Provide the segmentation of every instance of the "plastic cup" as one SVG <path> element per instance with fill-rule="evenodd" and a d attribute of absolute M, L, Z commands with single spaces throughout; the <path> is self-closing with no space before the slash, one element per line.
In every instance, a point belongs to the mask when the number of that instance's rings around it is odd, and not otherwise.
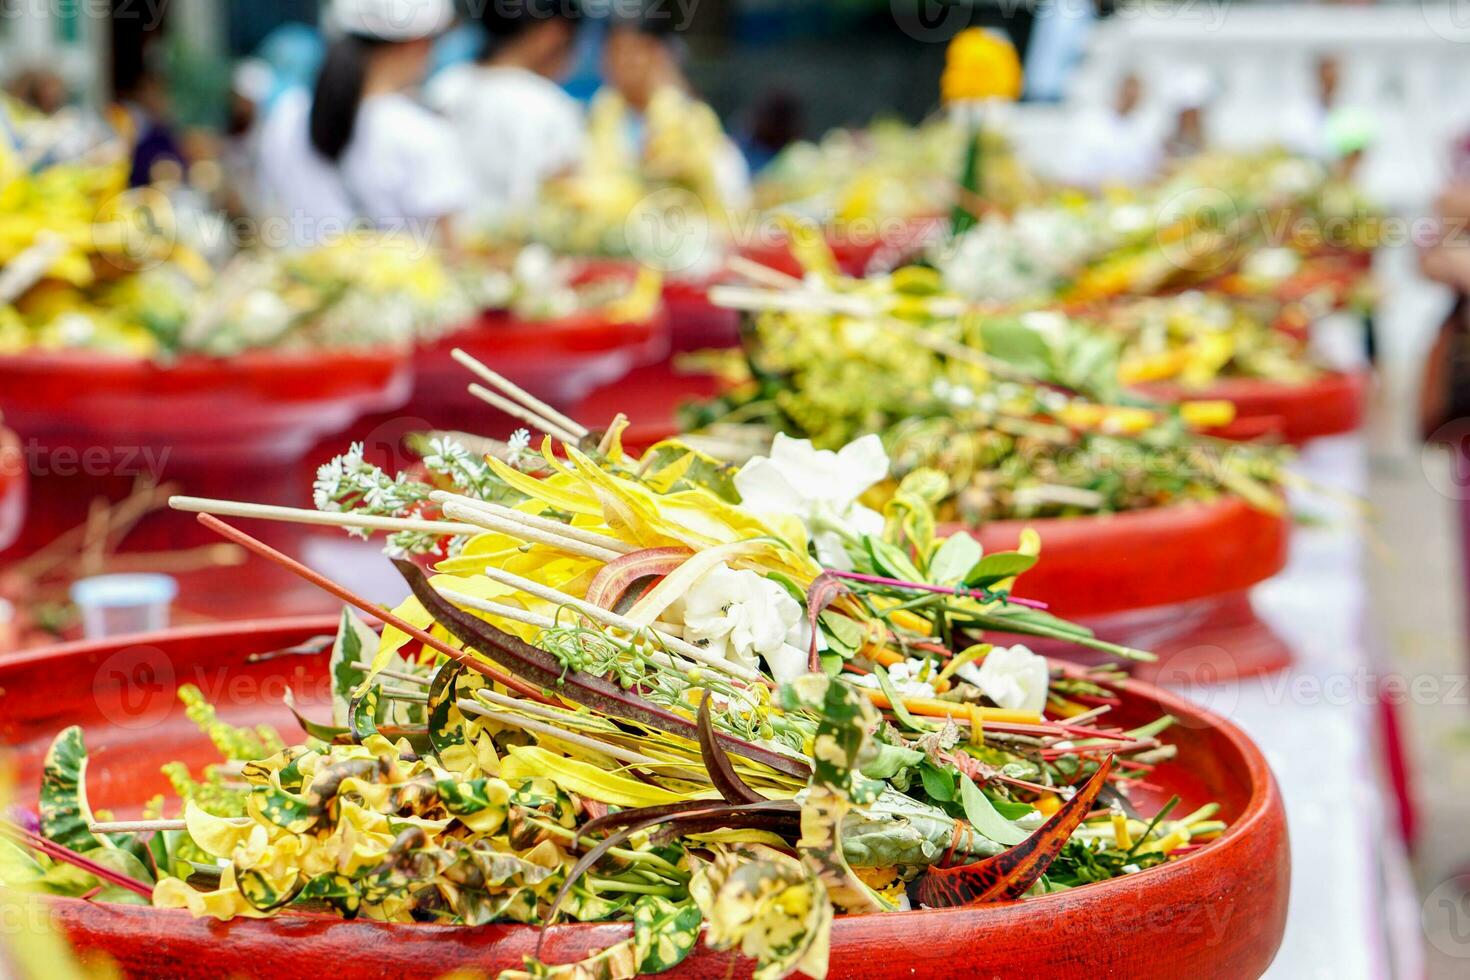
<path fill-rule="evenodd" d="M 75 582 L 70 590 L 71 598 L 80 610 L 84 636 L 89 640 L 129 634 L 152 632 L 168 628 L 171 606 L 178 593 L 178 583 L 170 576 L 158 574 L 116 574 L 92 577 Z"/>

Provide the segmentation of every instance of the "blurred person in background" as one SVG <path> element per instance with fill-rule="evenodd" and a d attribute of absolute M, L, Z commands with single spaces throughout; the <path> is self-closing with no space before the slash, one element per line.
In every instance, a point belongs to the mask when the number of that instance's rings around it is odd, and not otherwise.
<path fill-rule="evenodd" d="M 131 142 L 133 149 L 129 183 L 132 188 L 145 186 L 160 178 L 183 173 L 187 168 L 184 147 L 174 117 L 173 107 L 166 80 L 161 72 L 150 66 L 140 74 L 130 90 L 121 94 L 119 110 L 111 114 L 120 132 Z"/>
<path fill-rule="evenodd" d="M 759 171 L 772 161 L 783 149 L 800 139 L 803 131 L 803 106 L 801 98 L 794 92 L 783 89 L 774 89 L 764 94 L 757 102 L 751 112 L 748 128 L 741 138 L 740 143 L 752 171 Z"/>
<path fill-rule="evenodd" d="M 572 62 L 580 13 L 573 0 L 528 0 L 510 13 L 500 13 L 501 5 L 491 3 L 480 16 L 488 36 L 484 51 L 478 62 L 448 68 L 439 73 L 427 89 L 428 102 L 449 117 L 477 186 L 476 214 L 493 217 L 530 205 L 544 181 L 575 166 L 581 157 L 585 126 L 582 108 L 560 85 Z"/>
<path fill-rule="evenodd" d="M 1454 485 L 1461 489 L 1460 502 L 1462 569 L 1470 576 L 1470 493 L 1463 492 L 1470 487 L 1470 166 L 1470 145 L 1460 145 L 1453 175 L 1434 203 L 1440 228 L 1433 240 L 1421 246 L 1419 267 L 1426 277 L 1447 287 L 1454 293 L 1454 303 L 1441 325 L 1425 361 L 1424 374 L 1420 389 L 1419 422 L 1424 442 L 1445 447 L 1450 451 Z"/>
<path fill-rule="evenodd" d="M 297 245 L 311 246 L 360 224 L 387 230 L 406 230 L 408 225 L 430 225 L 435 232 L 448 233 L 444 219 L 464 211 L 474 199 L 474 186 L 451 126 L 408 95 L 423 79 L 434 38 L 454 21 L 452 0 L 333 0 L 329 22 L 335 33 L 312 94 L 297 90 L 282 95 L 261 131 L 260 187 L 269 212 L 288 218 Z"/>
<path fill-rule="evenodd" d="M 643 119 L 660 90 L 673 89 L 697 100 L 698 96 L 683 70 L 683 44 L 675 33 L 672 12 L 653 4 L 645 15 L 615 20 L 604 45 L 603 70 L 607 85 L 622 97 L 634 114 L 631 124 L 634 128 L 635 143 L 644 145 Z M 736 208 L 747 207 L 751 199 L 751 173 L 744 154 L 729 136 L 722 135 L 723 145 L 716 154 L 714 179 L 725 207 Z"/>
<path fill-rule="evenodd" d="M 70 98 L 66 83 L 59 74 L 48 69 L 32 68 L 19 72 L 7 85 L 7 92 L 18 101 L 48 116 L 57 114 L 69 104 Z"/>
<path fill-rule="evenodd" d="M 1169 95 L 1174 117 L 1172 131 L 1165 141 L 1164 153 L 1171 160 L 1178 160 L 1197 155 L 1207 150 L 1206 110 L 1213 97 L 1214 85 L 1206 71 L 1183 71 L 1171 81 Z"/>
<path fill-rule="evenodd" d="M 1295 101 L 1282 116 L 1280 142 L 1289 150 L 1333 166 L 1345 177 L 1351 177 L 1360 165 L 1363 155 L 1376 137 L 1377 122 L 1366 109 L 1345 104 L 1341 98 L 1342 70 L 1340 61 L 1335 55 L 1323 54 L 1314 63 L 1313 88 L 1309 97 Z"/>
<path fill-rule="evenodd" d="M 1098 187 L 1111 184 L 1141 184 L 1152 178 L 1159 168 L 1163 153 L 1163 139 L 1154 121 L 1141 111 L 1144 91 L 1140 77 L 1130 72 L 1120 80 L 1113 103 L 1085 113 L 1071 142 L 1064 172 L 1065 179 L 1085 187 Z"/>

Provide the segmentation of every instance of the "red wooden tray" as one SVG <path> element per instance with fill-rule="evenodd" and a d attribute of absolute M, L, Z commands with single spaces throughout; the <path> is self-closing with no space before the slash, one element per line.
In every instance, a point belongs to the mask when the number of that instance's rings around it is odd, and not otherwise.
<path fill-rule="evenodd" d="M 18 537 L 25 518 L 28 484 L 28 472 L 18 437 L 8 429 L 0 428 L 0 553 L 8 548 Z"/>
<path fill-rule="evenodd" d="M 1292 650 L 1254 613 L 1247 590 L 1279 572 L 1286 564 L 1289 530 L 1287 519 L 1260 511 L 1231 496 L 1217 502 L 1185 504 L 1110 515 L 990 523 L 972 531 L 988 551 L 1012 550 L 1024 528 L 1033 527 L 1042 538 L 1042 561 L 1019 580 L 1018 595 L 1047 602 L 1052 613 L 1084 623 L 1105 639 L 1157 653 L 1157 663 L 1135 665 L 1135 675 L 1172 684 L 1215 682 L 1274 672 L 1291 664 Z M 1077 648 L 1027 641 L 1043 651 L 1071 659 L 1096 660 Z"/>
<path fill-rule="evenodd" d="M 665 281 L 663 296 L 669 315 L 672 337 L 672 348 L 675 352 L 740 346 L 741 315 L 738 311 L 716 306 L 708 299 L 708 290 L 717 281 L 713 279 L 701 281 L 670 278 Z"/>
<path fill-rule="evenodd" d="M 365 413 L 396 408 L 410 392 L 412 366 L 405 350 L 383 348 L 357 351 L 255 351 L 224 359 L 189 356 L 168 364 L 81 352 L 31 353 L 0 358 L 0 411 L 22 440 L 31 484 L 30 515 L 15 550 L 25 554 L 85 520 L 94 498 L 123 499 L 140 478 L 178 482 L 183 493 L 285 502 L 278 491 L 288 485 L 310 492 L 290 471 L 320 438 L 340 432 Z M 186 547 L 213 539 L 192 534 L 184 521 L 151 541 L 129 537 L 135 547 Z"/>
<path fill-rule="evenodd" d="M 402 350 L 384 348 L 360 351 L 252 351 L 228 358 L 189 356 L 168 364 L 82 352 L 34 353 L 0 357 L 0 410 L 23 439 L 36 440 L 49 449 L 64 447 L 79 451 L 145 446 L 169 449 L 171 463 L 179 465 L 258 465 L 298 460 L 320 435 L 343 429 L 362 413 L 396 408 L 410 390 L 409 365 Z"/>
<path fill-rule="evenodd" d="M 905 220 L 880 229 L 874 226 L 868 233 L 843 235 L 828 231 L 828 244 L 842 273 L 854 277 L 865 277 L 874 258 L 881 252 L 892 258 L 884 265 L 896 267 L 931 240 L 943 226 L 945 218 L 930 216 Z M 745 257 L 792 276 L 801 277 L 805 271 L 784 240 L 774 242 L 762 241 L 743 244 L 738 251 Z"/>
<path fill-rule="evenodd" d="M 1287 442 L 1296 446 L 1316 438 L 1347 433 L 1357 430 L 1362 423 L 1366 380 L 1363 374 L 1333 372 L 1307 383 L 1294 384 L 1239 378 L 1223 379 L 1203 390 L 1186 389 L 1170 383 L 1155 383 L 1139 386 L 1140 392 L 1161 401 L 1174 402 L 1185 400 L 1222 400 L 1232 402 L 1237 407 L 1237 420 L 1221 432 L 1227 437 L 1253 438 L 1264 428 L 1275 431 Z"/>
<path fill-rule="evenodd" d="M 1120 879 L 1035 899 L 976 908 L 840 918 L 833 928 L 830 976 L 875 978 L 1007 976 L 1171 978 L 1241 978 L 1261 975 L 1275 956 L 1285 925 L 1290 872 L 1285 818 L 1279 791 L 1259 750 L 1232 724 L 1162 690 L 1132 682 L 1114 721 L 1140 724 L 1166 711 L 1181 720 L 1169 733 L 1179 755 L 1151 774 L 1160 795 L 1180 794 L 1185 810 L 1216 800 L 1231 828 L 1218 842 L 1167 865 Z M 328 695 L 324 655 L 259 658 L 334 630 L 332 618 L 242 624 L 37 651 L 0 662 L 0 685 L 7 693 L 0 738 L 16 756 L 21 805 L 34 805 L 42 757 L 51 737 L 66 724 L 83 724 L 94 755 L 87 771 L 90 802 L 127 817 L 151 794 L 168 790 L 157 767 L 175 758 L 196 767 L 216 758 L 210 745 L 184 717 L 172 692 L 182 683 L 195 683 L 216 699 L 221 718 L 236 724 L 264 722 L 297 731 L 279 700 L 288 683 L 307 704 L 321 706 Z M 482 927 L 391 926 L 313 916 L 217 923 L 180 912 L 56 900 L 54 919 L 80 948 L 104 951 L 130 976 L 314 978 L 329 970 L 356 977 L 436 977 L 457 969 L 489 972 L 518 967 L 536 943 L 536 929 L 511 925 Z M 628 937 L 627 925 L 562 925 L 549 930 L 544 955 L 551 961 L 570 961 Z M 701 947 L 671 976 L 683 978 L 749 978 L 752 962 Z"/>
<path fill-rule="evenodd" d="M 1041 562 L 1021 578 L 1017 594 L 1046 602 L 1059 617 L 1080 619 L 1186 602 L 1238 592 L 1269 578 L 1285 567 L 1289 528 L 1286 519 L 1257 510 L 1238 498 L 1227 497 L 1215 502 L 1185 504 L 1097 516 L 991 522 L 971 531 L 988 552 L 1014 550 L 1024 528 L 1035 528 L 1042 540 Z"/>

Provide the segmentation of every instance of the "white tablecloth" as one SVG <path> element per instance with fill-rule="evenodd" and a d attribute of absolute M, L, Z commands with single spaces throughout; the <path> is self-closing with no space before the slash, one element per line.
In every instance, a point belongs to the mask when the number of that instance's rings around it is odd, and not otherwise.
<path fill-rule="evenodd" d="M 1385 976 L 1420 976 L 1417 925 L 1418 905 L 1408 880 L 1403 848 L 1393 819 L 1394 805 L 1380 773 L 1374 661 L 1365 637 L 1362 539 L 1348 507 L 1317 497 L 1300 497 L 1292 506 L 1327 520 L 1294 530 L 1290 563 L 1282 575 L 1257 588 L 1253 597 L 1258 614 L 1293 648 L 1295 665 L 1278 675 L 1221 685 L 1195 685 L 1181 692 L 1237 721 L 1263 749 L 1282 789 L 1291 841 L 1292 892 L 1285 939 L 1267 976 L 1284 980 L 1376 980 Z M 1322 485 L 1362 494 L 1366 487 L 1365 449 L 1359 436 L 1315 442 L 1297 463 L 1295 469 Z"/>

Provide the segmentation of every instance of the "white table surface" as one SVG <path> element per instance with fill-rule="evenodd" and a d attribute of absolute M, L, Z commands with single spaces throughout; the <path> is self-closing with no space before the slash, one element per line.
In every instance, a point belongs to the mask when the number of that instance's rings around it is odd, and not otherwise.
<path fill-rule="evenodd" d="M 1257 613 L 1293 648 L 1294 666 L 1273 676 L 1225 684 L 1190 686 L 1181 692 L 1236 721 L 1261 747 L 1278 779 L 1286 807 L 1291 846 L 1292 892 L 1284 941 L 1268 978 L 1351 980 L 1418 975 L 1417 901 L 1408 882 L 1405 860 L 1379 758 L 1377 710 L 1373 701 L 1374 663 L 1364 627 L 1363 540 L 1347 507 L 1336 501 L 1302 497 L 1292 503 L 1297 512 L 1310 512 L 1328 522 L 1294 529 L 1288 569 L 1252 594 Z M 1322 485 L 1360 493 L 1366 488 L 1365 448 L 1359 436 L 1314 442 L 1294 467 Z"/>

